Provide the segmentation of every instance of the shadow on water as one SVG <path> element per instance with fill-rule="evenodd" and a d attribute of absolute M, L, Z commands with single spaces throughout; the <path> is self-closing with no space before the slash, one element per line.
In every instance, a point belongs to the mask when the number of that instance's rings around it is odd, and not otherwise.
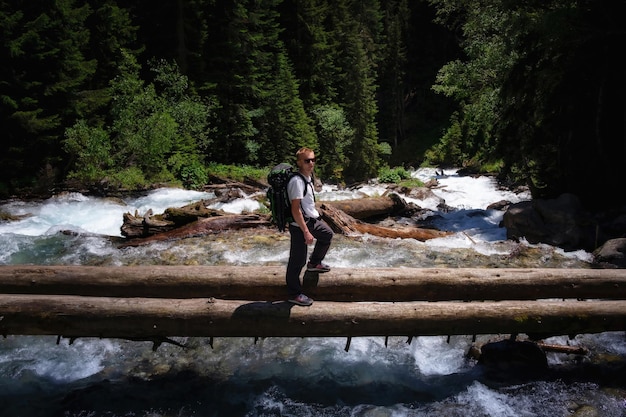
<path fill-rule="evenodd" d="M 399 365 L 357 362 L 338 372 L 322 372 L 320 377 L 304 378 L 296 371 L 289 376 L 284 374 L 251 379 L 237 374 L 227 379 L 208 377 L 191 370 L 177 371 L 149 378 L 125 377 L 118 379 L 98 379 L 94 377 L 79 381 L 63 384 L 33 375 L 28 376 L 28 384 L 21 384 L 20 391 L 7 385 L 2 387 L 0 402 L 5 417 L 22 416 L 36 417 L 67 416 L 105 416 L 149 415 L 206 416 L 285 415 L 271 409 L 290 402 L 307 404 L 328 411 L 324 415 L 339 416 L 348 415 L 341 407 L 352 408 L 359 405 L 384 406 L 402 404 L 410 408 L 421 407 L 450 398 L 466 390 L 477 381 L 494 389 L 528 389 L 535 384 L 550 381 L 564 381 L 568 384 L 596 382 L 624 390 L 626 386 L 623 376 L 626 369 L 624 361 L 609 366 L 593 364 L 582 366 L 549 368 L 541 372 L 525 373 L 518 369 L 500 370 L 496 373 L 486 371 L 484 367 L 476 366 L 466 371 L 449 375 L 427 376 L 419 375 L 414 369 Z M 359 377 L 357 383 L 344 381 L 353 373 L 369 374 L 370 378 Z"/>
<path fill-rule="evenodd" d="M 306 358 L 296 358 L 286 353 L 283 363 L 247 363 L 246 352 L 233 360 L 240 365 L 228 376 L 191 369 L 170 370 L 160 374 L 154 370 L 160 366 L 145 359 L 142 367 L 131 372 L 113 374 L 106 370 L 87 378 L 70 382 L 61 382 L 23 370 L 16 376 L 0 378 L 0 414 L 7 417 L 108 416 L 224 416 L 319 415 L 311 411 L 316 408 L 326 416 L 347 416 L 358 407 L 393 407 L 399 404 L 412 409 L 438 407 L 454 398 L 464 398 L 476 383 L 508 394 L 519 391 L 526 396 L 537 395 L 534 390 L 547 384 L 568 387 L 596 384 L 626 393 L 626 361 L 623 357 L 609 358 L 599 363 L 581 359 L 581 363 L 548 366 L 544 369 L 525 370 L 523 365 L 496 368 L 477 365 L 449 375 L 422 375 L 414 366 L 386 361 L 372 362 L 361 359 L 339 364 L 331 358 L 306 362 Z M 289 404 L 298 404 L 308 412 L 285 414 L 279 410 Z M 276 303 L 274 311 L 281 316 L 289 313 L 289 303 Z M 171 348 L 165 356 L 184 355 L 187 351 Z M 187 367 L 202 368 L 207 364 L 191 363 Z M 302 356 L 311 352 L 304 350 L 297 353 Z"/>
<path fill-rule="evenodd" d="M 0 404 L 6 417 L 21 416 L 38 417 L 87 415 L 91 416 L 108 415 L 112 416 L 143 415 L 148 410 L 157 410 L 167 416 L 176 411 L 175 415 L 212 416 L 244 416 L 256 407 L 268 408 L 266 400 L 262 406 L 258 404 L 261 398 L 271 397 L 278 402 L 286 401 L 316 405 L 320 407 L 334 407 L 339 405 L 349 407 L 365 404 L 380 406 L 389 406 L 395 404 L 419 404 L 440 400 L 463 389 L 475 378 L 472 373 L 449 376 L 443 393 L 440 380 L 435 380 L 436 386 L 417 378 L 405 369 L 387 369 L 368 369 L 377 375 L 382 372 L 401 374 L 401 382 L 391 383 L 387 380 L 371 380 L 358 385 L 346 385 L 329 377 L 304 381 L 295 374 L 293 378 L 283 377 L 272 377 L 254 380 L 234 378 L 227 380 L 219 380 L 200 375 L 193 371 L 184 371 L 153 377 L 148 380 L 135 377 L 114 380 L 85 381 L 50 387 L 53 382 L 45 379 L 30 381 L 31 389 L 21 392 L 10 390 L 0 394 Z M 375 364 L 353 363 L 352 367 L 361 368 L 361 372 L 368 372 L 363 367 L 377 368 Z"/>

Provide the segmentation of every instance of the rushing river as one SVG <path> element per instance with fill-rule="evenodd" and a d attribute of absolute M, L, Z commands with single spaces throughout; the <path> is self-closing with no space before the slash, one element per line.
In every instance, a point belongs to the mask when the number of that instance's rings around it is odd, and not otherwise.
<path fill-rule="evenodd" d="M 549 372 L 529 378 L 484 373 L 467 354 L 473 343 L 482 343 L 499 335 L 468 336 L 399 338 L 354 338 L 347 353 L 345 338 L 269 338 L 258 340 L 243 338 L 174 338 L 185 347 L 164 343 L 155 352 L 150 342 L 85 338 L 71 341 L 54 337 L 7 336 L 0 340 L 0 417 L 107 416 L 178 416 L 356 416 L 379 417 L 431 416 L 550 416 L 626 416 L 626 338 L 623 331 L 549 339 L 545 342 L 585 347 L 591 352 L 585 356 L 548 353 Z M 23 220 L 0 223 L 0 264 L 83 265 L 286 265 L 289 235 L 271 230 L 225 232 L 218 235 L 118 249 L 111 236 L 119 237 L 124 212 L 161 212 L 166 208 L 215 197 L 211 194 L 163 188 L 125 201 L 89 197 L 79 194 L 65 194 L 43 201 L 7 201 L 0 204 L 0 212 L 24 216 Z M 503 212 L 486 209 L 489 204 L 502 200 L 517 202 L 530 197 L 498 188 L 490 177 L 458 177 L 453 169 L 438 176 L 434 170 L 420 169 L 413 174 L 425 180 L 436 176 L 441 186 L 434 191 L 438 198 L 423 201 L 406 199 L 432 211 L 431 223 L 438 228 L 455 232 L 449 237 L 421 242 L 411 240 L 337 236 L 325 261 L 335 267 L 528 267 L 589 268 L 590 254 L 583 251 L 567 253 L 552 246 L 506 241 L 506 231 L 499 226 Z M 325 186 L 317 200 L 332 200 L 382 194 L 385 188 L 373 183 L 354 190 L 338 190 Z M 214 207 L 235 213 L 260 208 L 254 195 Z M 439 198 L 456 210 L 438 212 Z M 58 233 L 67 229 L 77 233 Z"/>

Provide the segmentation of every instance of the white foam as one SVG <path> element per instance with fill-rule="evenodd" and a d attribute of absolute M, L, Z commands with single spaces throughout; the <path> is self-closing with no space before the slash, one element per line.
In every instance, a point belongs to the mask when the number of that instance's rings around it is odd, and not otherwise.
<path fill-rule="evenodd" d="M 209 208 L 214 209 L 222 210 L 227 213 L 236 214 L 240 214 L 244 212 L 253 212 L 258 210 L 261 208 L 261 204 L 257 201 L 246 198 L 239 198 L 232 201 L 224 203 L 220 202 L 209 205 Z"/>
<path fill-rule="evenodd" d="M 526 415 L 523 411 L 517 412 L 516 409 L 509 404 L 510 397 L 504 394 L 497 392 L 478 382 L 474 382 L 471 386 L 469 386 L 466 393 L 461 395 L 464 399 L 464 401 L 471 403 L 482 412 L 481 415 L 503 417 L 516 417 Z"/>
<path fill-rule="evenodd" d="M 126 203 L 94 197 L 88 197 L 78 193 L 70 193 L 51 198 L 39 204 L 8 204 L 2 207 L 3 210 L 15 215 L 30 215 L 22 220 L 18 221 L 7 222 L 0 224 L 0 234 L 12 234 L 30 236 L 39 236 L 55 232 L 62 229 L 114 236 L 121 236 L 121 227 L 123 223 L 123 215 L 127 212 L 142 215 L 150 209 L 156 214 L 163 213 L 168 207 L 177 207 L 214 196 L 214 194 L 187 190 L 168 188 L 163 188 L 149 193 L 145 196 L 134 199 L 129 199 Z"/>
<path fill-rule="evenodd" d="M 424 375 L 448 375 L 459 371 L 465 363 L 464 357 L 468 346 L 464 336 L 453 337 L 448 344 L 447 336 L 422 336 L 411 339 L 411 350 L 415 358 L 417 368 Z"/>
<path fill-rule="evenodd" d="M 20 363 L 22 370 L 29 370 L 38 375 L 42 375 L 60 381 L 69 381 L 81 379 L 100 372 L 104 367 L 103 362 L 108 358 L 115 355 L 119 352 L 119 345 L 114 341 L 107 339 L 78 339 L 69 345 L 69 339 L 63 339 L 57 344 L 54 337 L 12 336 L 7 344 L 20 346 L 16 349 L 7 349 L 5 355 L 4 351 L 0 351 L 0 363 L 13 361 Z"/>

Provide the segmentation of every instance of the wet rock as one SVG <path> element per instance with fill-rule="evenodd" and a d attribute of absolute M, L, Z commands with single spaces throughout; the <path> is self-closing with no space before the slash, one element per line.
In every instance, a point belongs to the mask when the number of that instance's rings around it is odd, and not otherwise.
<path fill-rule="evenodd" d="M 626 268 L 626 238 L 610 239 L 592 253 L 594 258 L 593 262 L 595 265 L 604 268 Z"/>
<path fill-rule="evenodd" d="M 11 214 L 7 212 L 0 211 L 0 222 L 7 221 L 5 222 L 14 221 L 19 221 L 32 216 L 32 214 L 16 215 Z"/>
<path fill-rule="evenodd" d="M 544 243 L 562 248 L 566 250 L 575 250 L 579 249 L 594 250 L 597 239 L 597 232 L 596 223 L 591 215 L 584 211 L 578 198 L 572 194 L 564 194 L 555 199 L 540 199 L 512 204 L 504 214 L 502 224 L 507 230 L 507 238 L 514 240 L 524 238 L 533 244 Z"/>
<path fill-rule="evenodd" d="M 510 201 L 506 200 L 501 200 L 497 202 L 495 202 L 487 206 L 487 210 L 492 210 L 505 211 L 509 208 L 512 203 Z"/>
<path fill-rule="evenodd" d="M 572 415 L 572 417 L 596 417 L 600 416 L 598 410 L 594 407 L 590 405 L 581 405 Z"/>
<path fill-rule="evenodd" d="M 519 341 L 507 339 L 500 341 L 488 343 L 481 347 L 478 365 L 484 368 L 486 371 L 505 374 L 515 374 L 521 376 L 543 372 L 548 369 L 547 359 L 543 350 L 535 343 L 528 341 Z"/>

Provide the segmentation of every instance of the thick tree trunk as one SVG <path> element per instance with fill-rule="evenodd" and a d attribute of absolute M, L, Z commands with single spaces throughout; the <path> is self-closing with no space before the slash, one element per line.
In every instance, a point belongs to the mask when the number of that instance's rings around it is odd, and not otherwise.
<path fill-rule="evenodd" d="M 155 242 L 204 236 L 217 233 L 228 230 L 237 230 L 262 226 L 268 227 L 272 225 L 266 216 L 256 215 L 222 215 L 213 217 L 199 219 L 183 226 L 164 231 L 141 238 L 135 238 L 119 246 L 122 247 L 143 245 Z"/>
<path fill-rule="evenodd" d="M 306 293 L 318 301 L 429 301 L 462 300 L 606 299 L 626 300 L 626 269 L 534 269 L 508 268 L 496 269 L 474 268 L 334 268 L 330 273 L 304 273 L 303 282 Z M 286 298 L 285 267 L 203 266 L 141 266 L 119 267 L 71 266 L 21 266 L 0 266 L 0 294 L 57 294 L 126 297 L 192 298 L 197 297 L 268 301 L 282 300 Z"/>
<path fill-rule="evenodd" d="M 337 269 L 325 274 L 306 274 L 304 280 L 306 289 L 316 300 L 312 307 L 297 307 L 285 301 L 284 267 L 143 266 L 136 267 L 41 266 L 0 266 L 0 334 L 59 335 L 69 337 L 114 337 L 149 340 L 172 336 L 367 336 L 517 333 L 532 334 L 536 338 L 558 335 L 623 330 L 626 326 L 626 275 L 624 270 L 564 269 Z M 595 299 L 579 302 L 578 298 Z"/>
<path fill-rule="evenodd" d="M 409 210 L 409 206 L 398 194 L 389 194 L 391 195 L 380 197 L 368 197 L 356 199 L 323 202 L 324 206 L 330 206 L 343 212 L 349 216 L 360 220 L 377 217 L 394 215 Z"/>
<path fill-rule="evenodd" d="M 323 218 L 335 231 L 346 235 L 363 234 L 372 234 L 370 235 L 386 238 L 411 238 L 421 241 L 425 241 L 430 239 L 448 236 L 450 232 L 414 227 L 387 227 L 370 224 L 360 221 L 331 205 L 323 202 L 319 207 Z"/>
<path fill-rule="evenodd" d="M 312 306 L 304 308 L 285 302 L 246 301 L 199 298 L 187 299 L 125 298 L 33 295 L 1 295 L 0 300 L 0 332 L 4 335 L 57 335 L 68 337 L 152 338 L 178 336 L 203 337 L 270 337 L 399 336 L 487 334 L 503 333 L 564 334 L 592 333 L 623 330 L 626 326 L 626 312 L 622 301 L 569 302 L 549 301 L 451 302 L 371 302 L 363 303 L 315 302 Z"/>

